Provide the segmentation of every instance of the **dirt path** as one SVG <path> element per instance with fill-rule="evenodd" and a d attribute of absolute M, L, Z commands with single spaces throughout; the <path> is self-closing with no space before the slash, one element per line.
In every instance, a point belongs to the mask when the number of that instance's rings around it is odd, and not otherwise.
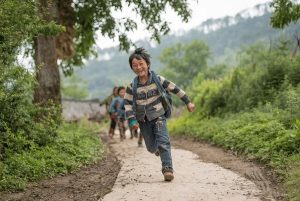
<path fill-rule="evenodd" d="M 197 155 L 189 151 L 176 148 L 172 149 L 173 160 L 175 171 L 175 179 L 170 183 L 164 182 L 160 170 L 160 159 L 153 154 L 148 153 L 145 148 L 138 148 L 135 140 L 128 140 L 121 142 L 116 139 L 112 146 L 122 163 L 122 167 L 111 193 L 107 194 L 104 198 L 99 200 L 103 201 L 124 200 L 124 201 L 139 200 L 148 201 L 146 200 L 173 201 L 180 201 L 184 200 L 191 201 L 215 201 L 223 200 L 238 201 L 275 200 L 266 192 L 267 188 L 263 189 L 258 186 L 253 182 L 232 171 L 215 164 L 204 161 Z M 175 144 L 182 146 L 187 145 L 190 147 L 190 143 L 186 144 L 175 138 Z M 222 157 L 224 155 L 220 155 L 216 157 Z M 256 178 L 260 180 L 262 178 Z"/>
<path fill-rule="evenodd" d="M 213 146 L 205 142 L 197 141 L 191 138 L 178 137 L 174 136 L 172 138 L 172 143 L 174 147 L 183 149 L 191 151 L 199 156 L 202 161 L 219 165 L 224 168 L 231 170 L 240 175 L 250 180 L 255 183 L 260 190 L 261 194 L 260 198 L 264 201 L 271 200 L 275 197 L 275 200 L 283 200 L 283 196 L 284 194 L 282 186 L 281 187 L 276 178 L 272 172 L 264 166 L 245 158 L 239 157 L 229 152 L 215 146 Z"/>

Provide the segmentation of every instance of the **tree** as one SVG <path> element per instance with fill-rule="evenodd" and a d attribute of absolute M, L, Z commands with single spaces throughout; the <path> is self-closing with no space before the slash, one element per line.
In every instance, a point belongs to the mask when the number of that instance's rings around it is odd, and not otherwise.
<path fill-rule="evenodd" d="M 271 18 L 271 23 L 273 27 L 278 28 L 283 28 L 292 22 L 295 22 L 295 24 L 300 17 L 300 4 L 293 0 L 273 0 L 270 6 L 274 8 L 274 10 L 273 14 Z"/>
<path fill-rule="evenodd" d="M 42 146 L 50 142 L 55 138 L 57 126 L 60 121 L 58 110 L 54 107 L 42 108 L 32 103 L 32 99 L 33 89 L 36 83 L 33 74 L 24 67 L 18 64 L 17 57 L 20 53 L 21 47 L 28 46 L 28 41 L 31 41 L 33 37 L 39 34 L 51 35 L 55 35 L 62 29 L 53 22 L 46 23 L 38 17 L 35 3 L 31 0 L 0 0 L 0 112 L 0 161 L 14 153 L 20 153 L 25 150 Z M 43 114 L 43 118 L 40 118 L 41 114 Z"/>
<path fill-rule="evenodd" d="M 187 0 L 164 0 L 154 1 L 128 0 L 124 1 L 118 0 L 61 0 L 38 0 L 38 5 L 40 17 L 47 22 L 54 21 L 66 27 L 66 32 L 54 37 L 46 37 L 40 34 L 35 41 L 35 61 L 38 68 L 37 77 L 39 85 L 36 89 L 34 98 L 35 102 L 42 103 L 52 100 L 57 103 L 60 103 L 60 83 L 59 72 L 57 64 L 57 59 L 67 60 L 61 64 L 63 72 L 67 75 L 72 74 L 74 65 L 83 65 L 82 60 L 94 53 L 93 49 L 96 39 L 96 31 L 111 38 L 118 38 L 120 45 L 120 50 L 127 50 L 134 44 L 127 38 L 127 33 L 137 29 L 137 23 L 132 19 L 128 17 L 124 17 L 120 19 L 115 19 L 112 14 L 112 10 L 121 11 L 125 7 L 131 8 L 132 12 L 136 13 L 152 34 L 152 39 L 159 42 L 160 38 L 160 34 L 166 34 L 170 30 L 167 22 L 162 19 L 162 15 L 168 5 L 181 17 L 183 21 L 187 21 L 190 16 L 190 12 L 187 5 Z"/>
<path fill-rule="evenodd" d="M 57 58 L 66 59 L 72 56 L 73 52 L 70 54 L 68 50 L 73 46 L 73 39 L 72 37 L 74 32 L 72 32 L 74 23 L 68 21 L 68 17 L 72 18 L 74 15 L 70 14 L 73 9 L 66 9 L 71 7 L 72 0 L 61 1 L 57 0 L 38 0 L 37 3 L 38 12 L 41 19 L 47 22 L 51 22 L 54 21 L 65 26 L 66 28 L 65 32 L 57 36 L 48 36 L 44 34 L 40 34 L 34 39 L 35 57 L 36 73 L 36 77 L 38 84 L 35 90 L 34 95 L 34 102 L 44 105 L 50 100 L 56 104 L 61 104 L 60 83 L 60 76 L 57 62 Z M 61 37 L 62 38 L 65 36 L 70 36 L 72 40 L 66 40 L 62 43 Z M 61 14 L 66 10 L 66 14 Z M 70 37 L 65 37 L 67 39 Z"/>
<path fill-rule="evenodd" d="M 161 62 L 165 65 L 162 73 L 175 82 L 181 87 L 185 88 L 191 84 L 192 80 L 199 72 L 204 71 L 207 67 L 207 60 L 210 54 L 209 48 L 204 42 L 200 41 L 193 41 L 186 45 L 179 43 L 173 47 L 167 48 L 164 50 L 160 57 Z"/>
<path fill-rule="evenodd" d="M 17 60 L 16 58 L 20 51 L 20 47 L 25 44 L 26 47 L 28 47 L 27 43 L 31 41 L 33 37 L 39 34 L 52 35 L 56 35 L 60 31 L 62 31 L 61 27 L 56 25 L 52 22 L 46 23 L 40 19 L 37 14 L 37 10 L 34 1 L 30 0 L 0 0 L 0 64 L 8 67 Z"/>

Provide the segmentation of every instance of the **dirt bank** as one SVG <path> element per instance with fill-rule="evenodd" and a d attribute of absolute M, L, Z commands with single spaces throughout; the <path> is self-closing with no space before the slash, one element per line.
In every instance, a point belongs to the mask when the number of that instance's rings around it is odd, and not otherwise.
<path fill-rule="evenodd" d="M 110 192 L 113 185 L 116 179 L 120 169 L 120 161 L 116 157 L 114 153 L 107 149 L 105 156 L 102 161 L 97 164 L 89 165 L 71 173 L 72 174 L 57 176 L 57 177 L 30 184 L 27 189 L 23 192 L 15 193 L 6 193 L 4 192 L 0 193 L 0 201 L 93 201 L 97 200 L 101 197 Z"/>

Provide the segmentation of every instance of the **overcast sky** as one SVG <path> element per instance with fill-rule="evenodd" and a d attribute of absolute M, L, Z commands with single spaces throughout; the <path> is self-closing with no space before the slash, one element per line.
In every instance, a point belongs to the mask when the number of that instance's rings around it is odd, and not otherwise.
<path fill-rule="evenodd" d="M 171 33 L 177 32 L 181 30 L 188 30 L 200 24 L 204 21 L 210 18 L 218 18 L 226 16 L 233 16 L 239 12 L 246 9 L 250 8 L 258 4 L 270 2 L 270 0 L 198 0 L 198 2 L 194 0 L 189 0 L 189 6 L 192 10 L 192 16 L 188 23 L 181 22 L 180 18 L 176 16 L 175 11 L 174 13 L 171 9 L 167 9 L 164 18 L 170 22 Z M 129 36 L 132 40 L 136 40 L 149 37 L 150 34 L 146 32 L 144 26 L 139 24 L 140 28 L 133 33 L 130 33 Z M 97 41 L 98 48 L 103 48 L 115 45 L 117 45 L 117 41 L 114 41 L 110 39 L 100 36 Z M 128 9 L 123 11 L 120 13 L 115 13 L 116 17 L 128 16 L 132 16 L 132 18 L 136 19 L 136 15 L 134 14 Z"/>

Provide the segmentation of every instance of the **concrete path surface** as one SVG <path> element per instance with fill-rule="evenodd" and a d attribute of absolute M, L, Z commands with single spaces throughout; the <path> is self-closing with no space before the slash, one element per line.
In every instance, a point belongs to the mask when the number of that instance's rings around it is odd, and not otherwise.
<path fill-rule="evenodd" d="M 172 154 L 175 173 L 174 174 L 175 178 L 172 182 L 164 182 L 161 172 L 161 165 L 160 158 L 148 152 L 145 147 L 138 148 L 136 139 L 132 140 L 128 139 L 122 142 L 116 137 L 113 140 L 112 147 L 122 162 L 122 167 L 111 193 L 107 194 L 101 201 L 151 201 L 215 201 L 255 201 L 260 200 L 261 193 L 253 183 L 231 171 L 211 163 L 205 163 L 201 161 L 198 156 L 189 151 L 178 149 L 172 149 Z"/>

